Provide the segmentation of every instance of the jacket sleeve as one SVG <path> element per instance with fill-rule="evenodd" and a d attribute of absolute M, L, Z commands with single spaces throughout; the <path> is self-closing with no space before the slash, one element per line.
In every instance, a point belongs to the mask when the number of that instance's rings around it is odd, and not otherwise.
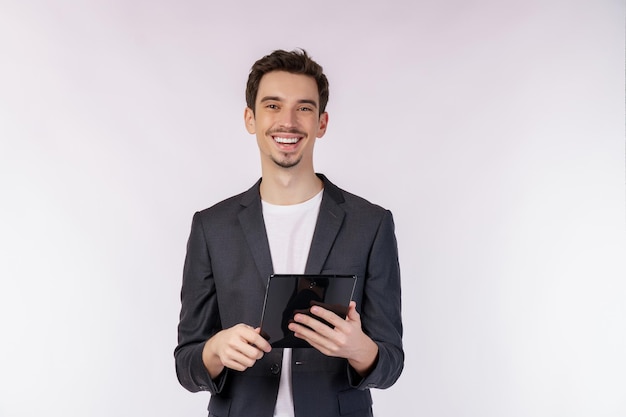
<path fill-rule="evenodd" d="M 217 301 L 216 289 L 211 266 L 211 262 L 204 230 L 200 213 L 196 213 L 193 218 L 190 236 L 187 245 L 187 252 L 183 272 L 183 280 L 181 292 L 181 304 L 180 319 L 178 329 L 178 344 L 174 352 L 177 377 L 182 386 L 191 392 L 208 391 L 214 394 L 222 390 L 228 371 L 226 370 L 216 379 L 212 380 L 202 360 L 202 353 L 204 345 L 209 338 L 222 329 Z"/>
<path fill-rule="evenodd" d="M 401 295 L 400 272 L 397 245 L 394 229 L 393 217 L 390 211 L 385 211 L 372 245 L 367 267 L 363 299 L 360 308 L 361 319 L 363 331 L 377 344 L 379 349 L 377 361 L 372 371 L 366 377 L 362 378 L 349 367 L 348 373 L 351 385 L 358 389 L 376 388 L 383 389 L 388 388 L 396 382 L 402 372 L 404 363 L 404 354 L 402 344 Z"/>

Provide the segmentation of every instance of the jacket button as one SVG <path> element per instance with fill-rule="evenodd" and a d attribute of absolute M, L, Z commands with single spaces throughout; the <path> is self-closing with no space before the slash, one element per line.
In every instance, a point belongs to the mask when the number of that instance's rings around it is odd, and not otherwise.
<path fill-rule="evenodd" d="M 273 364 L 270 369 L 270 372 L 274 375 L 275 375 L 279 374 L 280 370 L 280 365 L 278 364 Z"/>

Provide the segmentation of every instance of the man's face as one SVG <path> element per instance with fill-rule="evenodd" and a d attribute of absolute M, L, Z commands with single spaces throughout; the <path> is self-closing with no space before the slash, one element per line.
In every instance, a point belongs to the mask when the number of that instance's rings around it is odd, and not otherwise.
<path fill-rule="evenodd" d="M 313 149 L 316 138 L 321 138 L 325 133 L 328 117 L 327 113 L 319 114 L 319 95 L 315 79 L 309 76 L 281 71 L 276 71 L 265 74 L 261 79 L 255 104 L 256 108 L 254 114 L 250 108 L 246 108 L 244 117 L 248 132 L 256 135 L 263 165 L 284 168 L 292 168 L 297 166 L 303 168 L 312 168 Z"/>

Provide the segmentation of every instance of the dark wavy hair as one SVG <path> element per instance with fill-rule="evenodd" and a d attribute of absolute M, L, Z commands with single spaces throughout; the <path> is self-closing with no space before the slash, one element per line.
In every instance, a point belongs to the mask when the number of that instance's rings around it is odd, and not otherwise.
<path fill-rule="evenodd" d="M 319 96 L 319 110 L 320 114 L 324 113 L 329 97 L 329 86 L 327 78 L 323 72 L 323 68 L 309 57 L 305 50 L 301 49 L 297 49 L 290 52 L 282 50 L 277 50 L 255 62 L 251 69 L 248 79 L 246 89 L 246 102 L 248 107 L 254 112 L 259 85 L 262 78 L 265 74 L 274 71 L 284 71 L 295 74 L 301 74 L 313 77 L 317 84 Z"/>

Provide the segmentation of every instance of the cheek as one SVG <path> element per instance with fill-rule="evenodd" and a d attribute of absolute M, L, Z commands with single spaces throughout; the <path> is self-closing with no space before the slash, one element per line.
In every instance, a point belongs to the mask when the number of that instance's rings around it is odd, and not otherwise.
<path fill-rule="evenodd" d="M 269 131 L 274 127 L 274 124 L 272 120 L 267 118 L 257 118 L 255 122 L 255 128 L 257 132 L 257 134 L 265 134 Z"/>

